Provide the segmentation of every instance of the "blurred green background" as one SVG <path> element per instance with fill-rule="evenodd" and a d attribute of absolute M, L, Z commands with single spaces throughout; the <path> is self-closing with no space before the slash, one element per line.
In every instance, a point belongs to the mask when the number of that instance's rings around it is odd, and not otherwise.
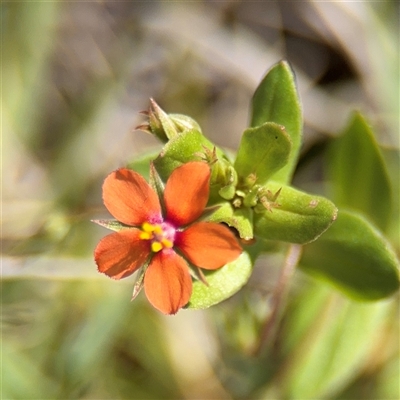
<path fill-rule="evenodd" d="M 400 398 L 398 297 L 375 303 L 356 303 L 327 286 L 297 271 L 285 293 L 286 302 L 260 352 L 254 353 L 271 312 L 273 291 L 284 259 L 277 253 L 258 260 L 252 278 L 242 291 L 229 300 L 206 311 L 183 310 L 173 317 L 164 317 L 149 307 L 143 294 L 131 304 L 132 278 L 116 283 L 97 273 L 92 254 L 94 246 L 108 232 L 91 223 L 89 219 L 108 217 L 101 200 L 101 182 L 110 171 L 160 146 L 154 138 L 133 129 L 145 120 L 138 112 L 146 109 L 151 96 L 168 112 L 187 114 L 199 121 L 204 133 L 220 146 L 236 149 L 242 132 L 247 127 L 250 98 L 267 69 L 283 58 L 294 66 L 305 119 L 303 152 L 293 184 L 306 190 L 324 193 L 325 183 L 321 168 L 325 147 L 344 127 L 353 108 L 361 110 L 371 121 L 390 167 L 398 162 L 399 132 L 399 2 L 266 2 L 220 1 L 176 2 L 165 1 L 31 2 L 1 2 L 2 53 L 2 285 L 1 399 L 355 399 L 388 400 Z M 391 173 L 398 182 L 398 170 L 393 167 Z"/>

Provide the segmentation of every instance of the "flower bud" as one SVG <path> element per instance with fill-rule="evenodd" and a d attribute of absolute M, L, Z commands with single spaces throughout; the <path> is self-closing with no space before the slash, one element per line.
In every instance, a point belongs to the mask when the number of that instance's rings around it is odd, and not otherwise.
<path fill-rule="evenodd" d="M 137 127 L 136 128 L 155 135 L 160 140 L 165 143 L 175 136 L 188 131 L 197 131 L 201 133 L 201 129 L 198 123 L 190 117 L 180 114 L 168 114 L 160 108 L 158 104 L 152 99 L 150 99 L 150 105 L 149 110 L 142 113 L 148 116 L 148 122 Z"/>

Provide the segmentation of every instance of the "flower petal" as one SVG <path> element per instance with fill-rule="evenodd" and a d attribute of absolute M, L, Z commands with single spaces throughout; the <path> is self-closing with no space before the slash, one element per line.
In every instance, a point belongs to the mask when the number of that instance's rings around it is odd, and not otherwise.
<path fill-rule="evenodd" d="M 139 238 L 140 231 L 136 229 L 125 230 L 105 236 L 98 244 L 95 250 L 94 256 L 99 272 L 103 273 L 112 278 L 117 280 L 129 276 L 144 264 L 150 253 L 149 241 L 144 241 Z"/>
<path fill-rule="evenodd" d="M 103 186 L 103 200 L 106 207 L 111 214 L 119 221 L 128 225 L 140 225 L 145 222 L 161 222 L 161 210 L 159 201 L 155 192 L 141 175 L 134 171 L 122 168 L 113 172 L 106 177 Z"/>
<path fill-rule="evenodd" d="M 192 282 L 188 267 L 184 259 L 171 250 L 159 252 L 155 254 L 145 274 L 144 282 L 145 292 L 150 303 L 158 310 L 165 314 L 175 314 L 181 308 L 187 304 L 190 298 L 192 291 Z"/>
<path fill-rule="evenodd" d="M 178 227 L 185 225 L 196 220 L 203 212 L 208 200 L 209 194 L 210 168 L 205 162 L 189 162 L 175 169 L 170 176 L 166 184 L 164 195 L 165 204 L 167 212 L 167 220 Z"/>
<path fill-rule="evenodd" d="M 212 270 L 219 268 L 234 260 L 241 254 L 242 250 L 234 234 L 226 227 L 220 224 L 209 222 L 200 222 L 192 225 L 182 232 L 178 232 L 174 243 L 190 262 L 201 268 Z"/>

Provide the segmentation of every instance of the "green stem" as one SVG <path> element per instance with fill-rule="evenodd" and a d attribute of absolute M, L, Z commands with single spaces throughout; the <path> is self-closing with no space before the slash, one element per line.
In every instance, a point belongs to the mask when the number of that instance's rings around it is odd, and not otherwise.
<path fill-rule="evenodd" d="M 266 320 L 262 329 L 261 334 L 254 350 L 254 355 L 258 355 L 262 351 L 266 344 L 270 339 L 277 327 L 277 323 L 280 316 L 283 305 L 282 306 L 287 289 L 287 285 L 290 280 L 301 257 L 302 250 L 302 246 L 297 244 L 290 244 L 281 273 L 272 295 L 271 300 L 271 313 Z"/>

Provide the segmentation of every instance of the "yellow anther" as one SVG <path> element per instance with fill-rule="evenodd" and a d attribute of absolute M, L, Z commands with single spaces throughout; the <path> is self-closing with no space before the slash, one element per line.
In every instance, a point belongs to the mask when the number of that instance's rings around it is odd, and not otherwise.
<path fill-rule="evenodd" d="M 144 222 L 142 225 L 142 230 L 139 234 L 139 238 L 142 240 L 150 240 L 151 242 L 150 246 L 153 252 L 158 252 L 165 248 L 173 248 L 173 242 L 167 235 L 164 229 L 162 224 L 152 224 L 148 222 Z"/>
<path fill-rule="evenodd" d="M 147 222 L 144 222 L 142 225 L 142 229 L 144 232 L 148 232 L 149 233 L 153 232 L 155 227 L 151 224 Z"/>
<path fill-rule="evenodd" d="M 171 240 L 163 238 L 161 241 L 162 246 L 165 248 L 172 248 L 173 246 L 173 242 Z"/>
<path fill-rule="evenodd" d="M 159 225 L 153 225 L 153 230 L 155 234 L 162 234 L 163 232 L 163 230 L 161 226 Z"/>
<path fill-rule="evenodd" d="M 151 244 L 151 248 L 153 252 L 159 252 L 161 249 L 162 251 L 163 245 L 159 242 L 156 241 Z"/>
<path fill-rule="evenodd" d="M 140 232 L 139 237 L 140 239 L 144 240 L 148 240 L 152 239 L 153 236 L 152 233 L 146 232 L 142 232 L 144 231 Z"/>

